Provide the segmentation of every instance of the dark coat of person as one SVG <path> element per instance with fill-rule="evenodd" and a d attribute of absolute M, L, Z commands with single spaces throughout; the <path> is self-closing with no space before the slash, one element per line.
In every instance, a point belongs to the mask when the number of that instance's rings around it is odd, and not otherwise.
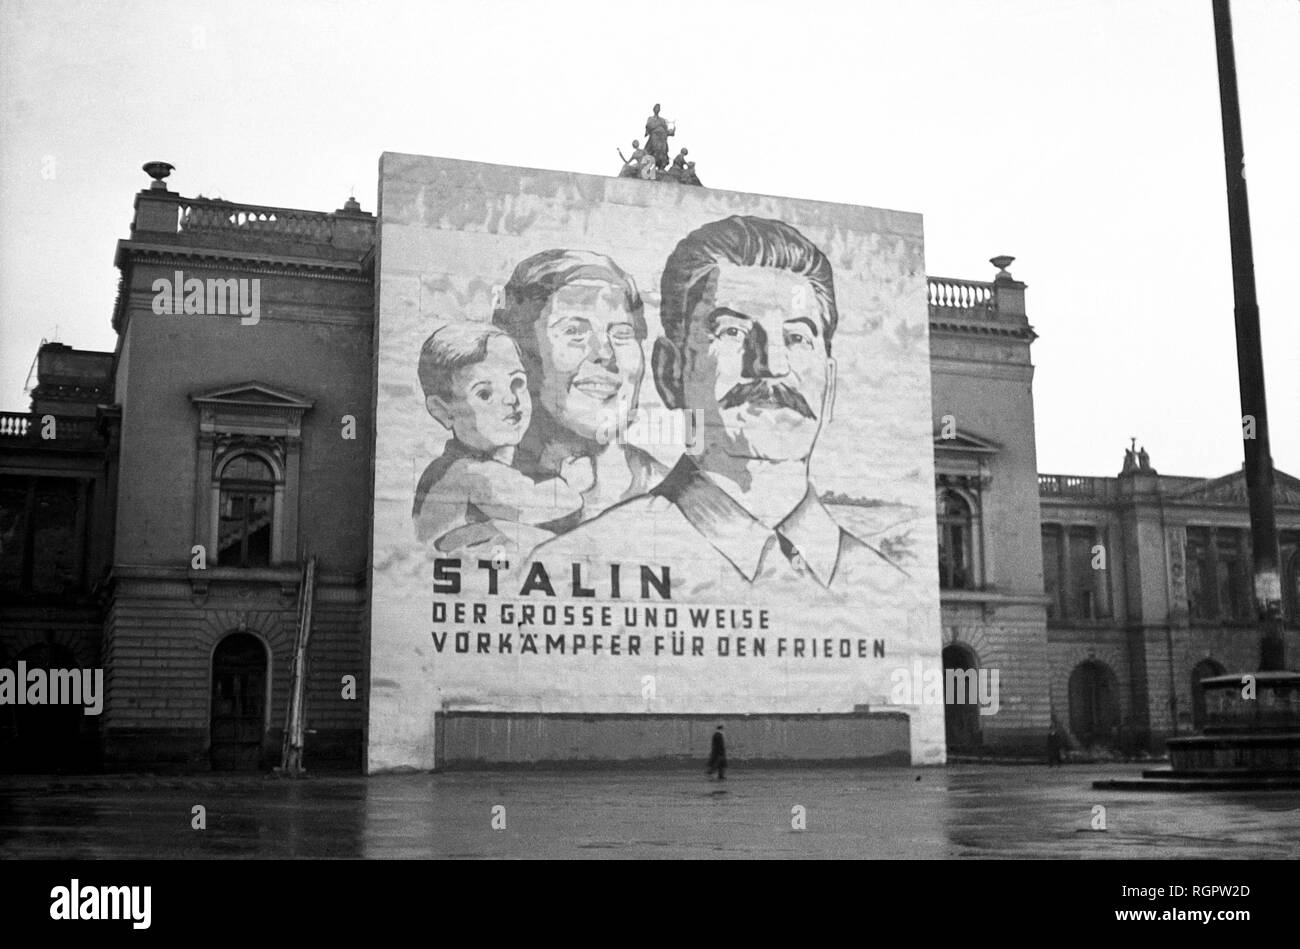
<path fill-rule="evenodd" d="M 721 730 L 717 730 L 713 734 L 712 738 L 711 749 L 708 765 L 711 771 L 726 766 L 726 757 L 725 742 L 723 734 Z"/>

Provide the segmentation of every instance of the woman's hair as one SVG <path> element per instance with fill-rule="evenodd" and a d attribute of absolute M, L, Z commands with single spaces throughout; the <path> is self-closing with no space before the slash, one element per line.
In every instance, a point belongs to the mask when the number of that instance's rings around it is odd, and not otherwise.
<path fill-rule="evenodd" d="M 531 350 L 534 346 L 533 326 L 553 295 L 563 287 L 581 280 L 600 280 L 618 288 L 623 294 L 625 305 L 632 317 L 637 340 L 644 340 L 648 334 L 644 316 L 644 306 L 634 280 L 609 257 L 595 252 L 579 250 L 553 249 L 530 256 L 518 264 L 504 289 L 501 302 L 492 317 L 493 324 L 524 345 L 524 349 Z"/>

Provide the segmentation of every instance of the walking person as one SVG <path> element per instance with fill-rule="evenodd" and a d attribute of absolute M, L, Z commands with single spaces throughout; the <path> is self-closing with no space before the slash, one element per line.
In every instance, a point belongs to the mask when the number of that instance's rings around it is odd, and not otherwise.
<path fill-rule="evenodd" d="M 711 750 L 706 773 L 710 778 L 716 770 L 719 780 L 725 780 L 725 772 L 727 764 L 723 726 L 719 725 L 712 736 Z"/>
<path fill-rule="evenodd" d="M 1048 763 L 1049 767 L 1060 766 L 1063 756 L 1063 746 L 1062 737 L 1054 722 L 1050 727 L 1047 739 L 1047 749 Z"/>

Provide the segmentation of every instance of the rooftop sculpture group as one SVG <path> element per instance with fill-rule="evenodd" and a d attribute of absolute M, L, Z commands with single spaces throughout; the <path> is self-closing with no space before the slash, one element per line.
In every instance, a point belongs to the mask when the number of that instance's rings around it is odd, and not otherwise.
<path fill-rule="evenodd" d="M 619 154 L 624 164 L 618 176 L 650 180 L 671 181 L 681 184 L 700 186 L 702 184 L 695 173 L 695 161 L 687 161 L 688 149 L 682 148 L 670 165 L 668 138 L 675 135 L 675 123 L 666 120 L 660 116 L 661 105 L 655 103 L 652 115 L 647 119 L 645 129 L 646 145 L 643 149 L 639 140 L 633 140 L 631 157 L 624 156 L 619 148 Z"/>

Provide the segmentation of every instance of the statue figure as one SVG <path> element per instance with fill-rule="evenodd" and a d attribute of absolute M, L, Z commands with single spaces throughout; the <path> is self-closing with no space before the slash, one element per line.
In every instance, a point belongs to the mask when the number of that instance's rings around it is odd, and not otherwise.
<path fill-rule="evenodd" d="M 621 149 L 616 149 L 624 164 L 619 173 L 619 177 L 639 178 L 642 161 L 646 156 L 645 150 L 641 148 L 639 140 L 632 140 L 632 153 L 630 158 L 623 155 Z"/>
<path fill-rule="evenodd" d="M 653 114 L 646 120 L 645 133 L 647 140 L 646 149 L 654 158 L 656 168 L 662 170 L 668 166 L 668 156 L 669 148 L 667 138 L 675 134 L 675 129 L 664 119 L 660 117 L 660 105 L 656 103 L 653 107 Z"/>
<path fill-rule="evenodd" d="M 1136 447 L 1136 440 L 1135 437 L 1131 439 L 1131 446 L 1125 450 L 1124 462 L 1121 474 L 1129 474 L 1138 470 L 1138 465 Z"/>
<path fill-rule="evenodd" d="M 660 116 L 661 105 L 655 103 L 652 115 L 646 121 L 646 146 L 642 148 L 640 140 L 633 140 L 631 157 L 625 156 L 621 149 L 616 149 L 623 164 L 617 177 L 667 181 L 680 184 L 698 186 L 702 184 L 695 172 L 695 162 L 686 160 L 690 150 L 682 147 L 669 166 L 668 150 L 668 137 L 675 135 L 675 126 Z"/>
<path fill-rule="evenodd" d="M 1149 455 L 1143 445 L 1137 453 L 1139 470 L 1146 473 L 1154 473 L 1150 463 Z"/>

